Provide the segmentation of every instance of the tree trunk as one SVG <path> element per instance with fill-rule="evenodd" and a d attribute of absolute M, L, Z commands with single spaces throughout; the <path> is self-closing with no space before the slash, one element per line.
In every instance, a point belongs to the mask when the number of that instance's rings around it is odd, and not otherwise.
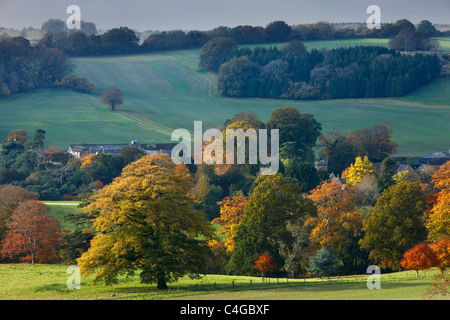
<path fill-rule="evenodd" d="M 166 289 L 168 289 L 167 283 L 166 282 L 164 276 L 162 276 L 158 278 L 157 285 L 157 289 L 161 290 Z"/>

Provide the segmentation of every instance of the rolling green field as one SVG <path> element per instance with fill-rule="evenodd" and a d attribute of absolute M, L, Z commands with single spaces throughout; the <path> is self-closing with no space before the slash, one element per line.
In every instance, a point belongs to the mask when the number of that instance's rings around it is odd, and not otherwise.
<path fill-rule="evenodd" d="M 330 130 L 349 131 L 373 125 L 386 119 L 393 126 L 394 140 L 400 145 L 398 153 L 404 155 L 418 155 L 449 149 L 448 136 L 450 125 L 450 78 L 437 79 L 407 96 L 397 99 L 356 99 L 317 101 L 299 101 L 260 99 L 237 99 L 220 97 L 216 90 L 216 76 L 202 72 L 198 66 L 199 49 L 126 56 L 74 58 L 77 74 L 88 77 L 97 87 L 96 93 L 90 95 L 54 90 L 45 90 L 17 96 L 0 102 L 0 137 L 6 137 L 11 130 L 25 129 L 31 137 L 36 128 L 46 129 L 46 143 L 65 148 L 72 143 L 126 143 L 134 139 L 144 143 L 169 142 L 173 129 L 184 128 L 192 132 L 194 120 L 203 120 L 203 129 L 220 126 L 228 119 L 243 111 L 253 111 L 265 122 L 275 108 L 290 106 L 296 107 L 302 112 L 312 113 L 322 125 L 324 133 Z M 341 46 L 366 45 L 387 45 L 387 39 L 351 39 L 340 40 L 304 42 L 308 48 L 333 48 Z M 104 89 L 112 85 L 119 87 L 124 92 L 125 104 L 119 108 L 121 112 L 112 112 L 98 100 Z M 449 42 L 447 38 L 441 38 L 441 46 L 447 48 Z"/>
<path fill-rule="evenodd" d="M 377 290 L 368 290 L 366 283 L 369 275 L 352 276 L 326 279 L 311 278 L 307 279 L 278 279 L 266 279 L 264 285 L 259 277 L 215 275 L 206 275 L 199 279 L 182 278 L 178 282 L 169 284 L 169 290 L 157 291 L 155 285 L 141 284 L 138 276 L 128 277 L 123 276 L 119 278 L 119 284 L 106 287 L 103 283 L 91 284 L 92 278 L 81 279 L 81 289 L 68 289 L 67 282 L 72 273 L 67 274 L 67 266 L 63 265 L 0 264 L 0 300 L 80 300 L 111 299 L 114 293 L 116 299 L 143 299 L 147 300 L 168 299 L 211 299 L 218 300 L 222 299 L 231 300 L 275 300 L 279 299 L 288 300 L 374 300 L 378 299 L 389 300 L 423 300 L 434 281 L 433 275 L 438 271 L 421 272 L 417 279 L 414 271 L 401 272 L 381 275 L 381 288 Z M 434 296 L 433 299 L 448 299 L 448 296 Z"/>
<path fill-rule="evenodd" d="M 82 212 L 83 209 L 78 207 L 79 201 L 44 201 L 49 211 L 49 216 L 59 221 L 62 228 L 67 228 L 72 230 L 73 226 L 70 222 L 64 221 L 64 215 L 69 214 L 73 214 L 77 213 Z"/>

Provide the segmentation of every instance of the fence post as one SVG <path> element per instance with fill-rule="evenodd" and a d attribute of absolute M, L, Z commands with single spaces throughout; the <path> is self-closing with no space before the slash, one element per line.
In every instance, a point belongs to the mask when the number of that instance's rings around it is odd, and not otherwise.
<path fill-rule="evenodd" d="M 234 288 L 234 279 L 232 282 L 232 288 Z"/>

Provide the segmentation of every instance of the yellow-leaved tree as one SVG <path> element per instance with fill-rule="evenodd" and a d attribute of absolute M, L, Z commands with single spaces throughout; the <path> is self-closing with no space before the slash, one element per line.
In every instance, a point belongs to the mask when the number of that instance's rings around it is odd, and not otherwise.
<path fill-rule="evenodd" d="M 193 200 L 189 195 L 191 177 L 185 165 L 175 165 L 169 156 L 162 154 L 156 154 L 143 157 L 124 168 L 121 175 L 108 185 L 92 196 L 90 204 L 85 208 L 89 213 L 98 215 L 93 224 L 97 234 L 91 242 L 90 248 L 77 260 L 83 277 L 95 273 L 94 282 L 103 279 L 108 283 L 116 283 L 119 274 L 131 274 L 140 269 L 141 283 L 156 283 L 159 289 L 167 288 L 167 284 L 185 275 L 196 277 L 204 273 L 207 259 L 210 253 L 207 241 L 213 236 L 213 229 L 204 216 L 203 212 L 193 209 Z"/>
<path fill-rule="evenodd" d="M 224 245 L 226 246 L 228 252 L 233 252 L 235 244 L 234 239 L 236 231 L 244 216 L 245 212 L 245 207 L 250 198 L 249 196 L 245 196 L 241 190 L 236 194 L 225 198 L 219 203 L 220 207 L 220 217 L 216 218 L 211 222 L 220 224 L 222 229 L 219 234 L 226 234 L 226 241 Z"/>
<path fill-rule="evenodd" d="M 450 161 L 447 161 L 433 176 L 433 182 L 435 186 L 439 191 L 436 201 L 427 220 L 428 238 L 432 241 L 438 241 L 444 238 L 450 238 Z"/>
<path fill-rule="evenodd" d="M 347 185 L 353 186 L 362 180 L 365 176 L 370 175 L 376 175 L 377 173 L 376 169 L 373 163 L 369 160 L 367 156 L 364 156 L 364 158 L 356 157 L 355 162 L 347 169 L 345 175 Z"/>

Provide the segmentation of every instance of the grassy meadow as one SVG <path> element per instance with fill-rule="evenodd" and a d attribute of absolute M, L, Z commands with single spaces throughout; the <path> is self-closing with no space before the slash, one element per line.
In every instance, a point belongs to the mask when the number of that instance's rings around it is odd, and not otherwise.
<path fill-rule="evenodd" d="M 54 218 L 60 222 L 62 228 L 73 229 L 74 226 L 69 222 L 64 221 L 64 215 L 69 214 L 75 214 L 80 212 L 84 209 L 79 208 L 78 205 L 81 202 L 75 201 L 44 201 L 49 211 L 48 213 L 50 217 Z"/>
<path fill-rule="evenodd" d="M 409 271 L 381 275 L 381 290 L 369 290 L 366 283 L 369 275 L 338 277 L 320 279 L 316 278 L 300 279 L 266 279 L 263 284 L 260 277 L 233 276 L 221 275 L 206 275 L 199 279 L 192 279 L 185 277 L 174 283 L 169 284 L 169 290 L 157 291 L 155 285 L 141 284 L 137 275 L 129 277 L 123 276 L 119 278 L 119 283 L 111 286 L 106 286 L 101 282 L 92 285 L 92 276 L 81 280 L 81 289 L 67 289 L 67 281 L 72 274 L 67 272 L 67 266 L 61 265 L 1 264 L 0 269 L 0 300 L 95 300 L 120 299 L 157 300 L 161 299 L 230 300 L 341 300 L 420 300 L 427 298 L 426 294 L 434 281 L 433 275 L 438 271 L 420 272 L 417 278 L 414 271 Z M 448 296 L 434 296 L 433 299 L 448 299 Z"/>
<path fill-rule="evenodd" d="M 408 95 L 397 99 L 356 99 L 313 101 L 292 101 L 288 100 L 223 98 L 218 95 L 216 88 L 216 75 L 202 72 L 198 66 L 199 49 L 107 57 L 86 57 L 73 59 L 76 66 L 75 73 L 86 77 L 97 86 L 96 92 L 90 95 L 54 90 L 44 90 L 16 96 L 0 102 L 0 136 L 6 136 L 11 130 L 24 129 L 31 135 L 37 127 L 46 130 L 46 142 L 64 148 L 73 143 L 126 143 L 134 139 L 147 143 L 168 142 L 174 129 L 183 128 L 193 131 L 194 120 L 203 120 L 203 129 L 220 126 L 228 119 L 241 111 L 253 111 L 265 122 L 275 108 L 290 106 L 296 107 L 302 112 L 312 113 L 322 124 L 324 133 L 330 130 L 349 131 L 373 125 L 386 119 L 394 128 L 394 139 L 400 146 L 398 152 L 403 155 L 419 155 L 449 148 L 447 135 L 450 128 L 450 78 L 436 79 L 431 83 Z M 307 48 L 325 48 L 330 49 L 342 46 L 367 45 L 387 45 L 387 39 L 349 39 L 345 40 L 315 41 L 304 42 Z M 124 92 L 125 104 L 118 108 L 123 112 L 111 112 L 99 99 L 103 91 L 114 84 Z M 441 38 L 442 47 L 447 48 L 450 39 Z"/>

